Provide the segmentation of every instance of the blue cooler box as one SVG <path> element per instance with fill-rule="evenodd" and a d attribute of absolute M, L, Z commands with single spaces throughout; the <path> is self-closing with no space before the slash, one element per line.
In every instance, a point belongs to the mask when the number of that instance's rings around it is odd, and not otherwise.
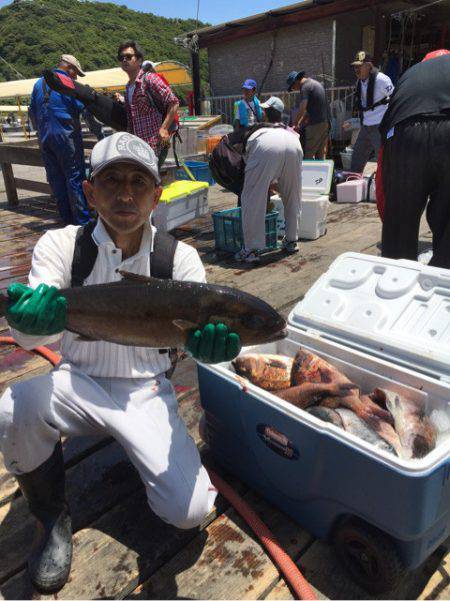
<path fill-rule="evenodd" d="M 212 366 L 199 364 L 198 371 L 202 406 L 205 410 L 207 439 L 216 460 L 292 517 L 316 537 L 337 539 L 349 523 L 358 524 L 359 532 L 371 532 L 382 555 L 395 554 L 401 567 L 412 569 L 422 563 L 450 534 L 450 271 L 430 267 L 409 261 L 398 261 L 355 253 L 347 253 L 338 257 L 289 315 L 289 337 L 279 342 L 242 350 L 246 352 L 276 353 L 294 356 L 300 346 L 316 353 L 334 365 L 360 386 L 364 394 L 378 387 L 392 390 L 421 401 L 439 432 L 436 448 L 423 459 L 405 460 L 376 448 L 349 433 L 315 417 L 238 377 L 229 363 Z M 353 551 L 359 553 L 357 539 Z M 375 589 L 378 576 L 373 573 Z"/>

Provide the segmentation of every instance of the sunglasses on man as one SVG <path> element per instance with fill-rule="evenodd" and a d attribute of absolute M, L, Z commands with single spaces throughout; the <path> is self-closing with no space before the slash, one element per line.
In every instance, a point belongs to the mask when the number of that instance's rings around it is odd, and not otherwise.
<path fill-rule="evenodd" d="M 135 58 L 136 54 L 121 54 L 119 57 L 119 62 L 123 62 L 125 60 L 131 60 L 134 56 Z"/>

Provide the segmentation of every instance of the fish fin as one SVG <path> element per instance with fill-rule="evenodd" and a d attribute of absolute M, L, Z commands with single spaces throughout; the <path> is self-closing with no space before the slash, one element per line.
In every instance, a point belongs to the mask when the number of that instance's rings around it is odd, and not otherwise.
<path fill-rule="evenodd" d="M 124 280 L 132 282 L 132 281 L 137 282 L 147 282 L 152 281 L 156 278 L 153 278 L 148 276 L 137 274 L 123 270 L 119 270 L 119 272 L 123 279 Z"/>
<path fill-rule="evenodd" d="M 78 341 L 79 342 L 93 342 L 98 341 L 98 339 L 89 337 L 84 335 L 77 335 L 74 340 Z"/>
<path fill-rule="evenodd" d="M 198 328 L 198 324 L 195 323 L 188 320 L 180 319 L 174 319 L 173 322 L 174 325 L 183 331 L 187 331 Z"/>

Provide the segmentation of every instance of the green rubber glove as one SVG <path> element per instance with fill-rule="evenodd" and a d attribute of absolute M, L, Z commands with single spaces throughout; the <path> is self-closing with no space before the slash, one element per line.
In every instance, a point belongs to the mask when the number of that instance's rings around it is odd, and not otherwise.
<path fill-rule="evenodd" d="M 209 323 L 201 329 L 194 330 L 190 332 L 186 346 L 186 350 L 196 359 L 205 363 L 218 363 L 234 359 L 239 353 L 241 349 L 241 344 L 239 335 L 235 333 L 230 333 L 228 327 L 222 323 L 216 324 Z"/>
<path fill-rule="evenodd" d="M 59 292 L 57 288 L 41 283 L 35 290 L 21 283 L 12 283 L 7 290 L 9 301 L 6 317 L 11 327 L 25 334 L 41 336 L 56 334 L 65 329 L 66 321 L 67 301 Z"/>

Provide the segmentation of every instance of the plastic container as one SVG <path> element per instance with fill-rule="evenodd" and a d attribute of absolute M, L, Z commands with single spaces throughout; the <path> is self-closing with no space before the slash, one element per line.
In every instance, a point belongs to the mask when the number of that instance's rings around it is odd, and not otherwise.
<path fill-rule="evenodd" d="M 216 183 L 211 173 L 208 162 L 198 161 L 193 161 L 185 161 L 185 165 L 189 168 L 196 180 L 206 182 L 210 185 L 214 185 Z M 190 179 L 188 175 L 184 169 L 179 168 L 176 173 L 177 180 L 188 180 Z"/>
<path fill-rule="evenodd" d="M 299 218 L 299 238 L 310 240 L 314 240 L 322 236 L 326 233 L 326 222 L 329 204 L 329 195 L 334 169 L 334 161 L 314 161 L 304 160 L 302 166 L 302 187 L 301 210 Z M 281 198 L 277 195 L 271 197 L 274 210 L 278 211 L 277 226 L 278 236 L 284 236 L 285 231 L 284 208 Z"/>
<path fill-rule="evenodd" d="M 209 185 L 205 182 L 197 182 L 180 180 L 172 183 L 164 187 L 159 203 L 153 213 L 152 218 L 154 225 L 159 229 L 163 231 L 168 231 L 185 224 L 199 217 L 208 213 L 208 195 Z"/>
<path fill-rule="evenodd" d="M 336 199 L 338 203 L 358 203 L 365 199 L 366 193 L 366 183 L 363 177 L 357 178 L 353 176 L 355 179 L 349 179 L 345 182 L 336 185 Z"/>
<path fill-rule="evenodd" d="M 342 559 L 349 558 L 354 578 L 373 591 L 383 591 L 397 582 L 404 568 L 415 569 L 450 535 L 450 429 L 441 434 L 435 449 L 422 459 L 405 460 L 378 449 L 345 431 L 315 418 L 306 412 L 249 383 L 244 388 L 229 362 L 214 366 L 198 365 L 201 401 L 206 417 L 206 437 L 215 460 L 288 514 L 316 537 L 333 540 Z M 300 347 L 310 350 L 332 363 L 367 393 L 377 386 L 422 400 L 427 413 L 441 412 L 441 423 L 450 423 L 450 271 L 431 267 L 410 261 L 399 261 L 354 253 L 347 253 L 337 258 L 289 314 L 288 337 L 282 341 L 242 351 L 277 353 L 293 356 Z"/>
<path fill-rule="evenodd" d="M 348 172 L 351 168 L 353 149 L 347 147 L 345 151 L 341 152 L 340 154 L 342 165 L 343 170 Z"/>
<path fill-rule="evenodd" d="M 207 139 L 206 145 L 207 151 L 208 154 L 213 153 L 212 152 L 217 145 L 219 143 L 223 136 L 221 135 L 209 135 Z"/>
<path fill-rule="evenodd" d="M 220 251 L 234 253 L 239 251 L 243 245 L 243 240 L 241 214 L 241 208 L 234 208 L 213 213 L 213 219 L 215 242 L 215 250 Z M 265 222 L 266 230 L 266 246 L 265 251 L 272 250 L 277 248 L 277 218 L 278 214 L 275 210 L 266 214 Z"/>

